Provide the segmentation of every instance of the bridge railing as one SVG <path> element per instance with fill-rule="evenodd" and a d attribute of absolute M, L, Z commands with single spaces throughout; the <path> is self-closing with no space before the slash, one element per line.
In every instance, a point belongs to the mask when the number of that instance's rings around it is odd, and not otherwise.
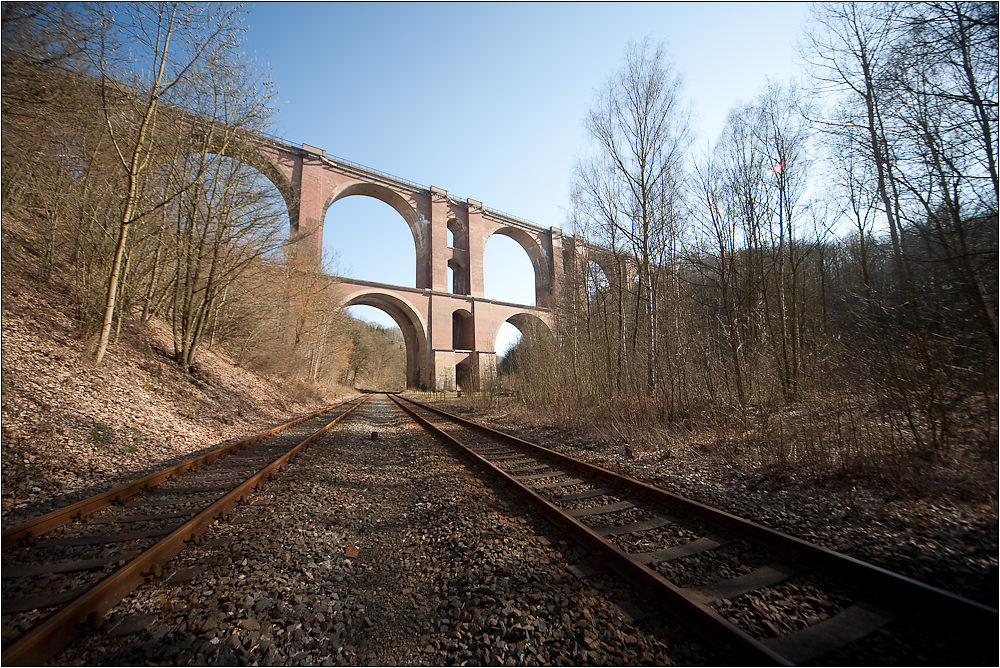
<path fill-rule="evenodd" d="M 331 154 L 327 151 L 323 149 L 322 157 L 330 161 L 348 165 L 411 187 L 425 190 L 429 190 L 429 186 L 411 181 L 411 180 L 371 167 L 355 161 Z M 260 136 L 269 139 L 279 144 L 299 150 L 309 151 L 302 144 L 297 144 L 278 136 L 268 132 L 256 132 Z"/>
<path fill-rule="evenodd" d="M 426 190 L 430 190 L 429 186 L 411 181 L 384 171 L 373 168 L 354 161 L 327 153 L 325 157 L 332 161 L 352 166 L 373 174 L 392 180 L 410 187 Z"/>
<path fill-rule="evenodd" d="M 331 154 L 324 150 L 324 157 L 332 161 L 352 166 L 373 174 L 384 177 L 407 186 L 430 191 L 430 187 L 352 160 Z M 497 209 L 484 207 L 484 212 L 541 229 L 547 228 L 531 220 Z M 283 138 L 268 132 L 258 132 L 259 135 L 286 146 L 292 147 L 298 150 L 303 150 L 302 145 L 293 143 Z M 468 199 L 449 193 L 447 198 L 459 204 L 466 204 Z"/>
<path fill-rule="evenodd" d="M 497 209 L 485 208 L 485 211 L 494 215 L 498 216 L 529 225 L 533 227 L 545 230 L 549 229 L 535 222 Z"/>

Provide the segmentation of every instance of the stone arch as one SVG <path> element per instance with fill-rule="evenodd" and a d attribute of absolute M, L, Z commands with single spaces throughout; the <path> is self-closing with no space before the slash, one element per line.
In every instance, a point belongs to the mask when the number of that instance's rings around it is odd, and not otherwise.
<path fill-rule="evenodd" d="M 399 327 L 403 335 L 406 352 L 406 383 L 408 388 L 417 388 L 428 386 L 430 380 L 427 367 L 428 351 L 427 332 L 426 324 L 416 308 L 400 297 L 382 292 L 376 289 L 366 289 L 347 295 L 344 301 L 343 306 L 363 305 L 372 306 L 388 314 Z"/>
<path fill-rule="evenodd" d="M 270 158 L 259 151 L 254 151 L 249 154 L 252 161 L 246 160 L 247 164 L 256 169 L 277 188 L 285 202 L 289 217 L 290 230 L 292 225 L 297 224 L 298 218 L 299 199 L 291 182 L 277 164 Z"/>
<path fill-rule="evenodd" d="M 217 143 L 210 142 L 206 151 L 243 163 L 255 169 L 271 183 L 275 186 L 285 203 L 289 218 L 289 228 L 292 232 L 298 221 L 299 201 L 298 194 L 290 179 L 275 161 L 257 146 L 248 147 L 242 143 L 222 143 L 222 138 L 218 138 Z"/>
<path fill-rule="evenodd" d="M 453 217 L 448 219 L 447 224 L 447 229 L 451 232 L 453 241 L 452 248 L 459 250 L 468 250 L 469 245 L 468 241 L 467 224 Z"/>
<path fill-rule="evenodd" d="M 614 259 L 610 252 L 603 249 L 594 248 L 590 248 L 579 258 L 584 269 L 588 263 L 592 263 L 598 267 L 603 274 L 605 279 L 609 285 L 617 285 L 616 277 L 618 273 L 615 264 Z"/>
<path fill-rule="evenodd" d="M 537 315 L 526 312 L 521 312 L 513 315 L 496 325 L 491 334 L 491 346 L 494 345 L 501 328 L 505 323 L 509 323 L 521 331 L 522 336 L 530 331 L 536 331 L 540 330 L 552 335 L 552 331 L 548 323 Z"/>
<path fill-rule="evenodd" d="M 465 309 L 457 309 L 452 312 L 452 348 L 455 350 L 475 350 L 475 328 L 472 313 Z"/>
<path fill-rule="evenodd" d="M 522 334 L 535 329 L 539 329 L 552 335 L 552 331 L 548 323 L 538 316 L 532 313 L 522 312 L 509 317 L 505 322 L 509 322 L 520 330 Z"/>
<path fill-rule="evenodd" d="M 413 236 L 416 255 L 416 288 L 430 287 L 422 271 L 430 254 L 428 222 L 417 210 L 413 204 L 395 190 L 378 183 L 359 181 L 352 181 L 340 185 L 333 190 L 324 202 L 321 220 L 324 220 L 330 206 L 340 199 L 354 195 L 364 195 L 381 201 L 393 208 L 406 222 Z"/>
<path fill-rule="evenodd" d="M 612 290 L 617 283 L 612 281 L 615 276 L 614 267 L 592 258 L 583 258 L 580 264 L 582 272 L 579 289 L 586 300 L 594 297 L 605 287 Z"/>
<path fill-rule="evenodd" d="M 548 254 L 536 238 L 522 229 L 512 226 L 500 226 L 491 233 L 490 237 L 497 234 L 509 237 L 521 246 L 528 256 L 534 270 L 535 286 L 535 306 L 550 306 L 552 297 L 551 270 Z M 485 267 L 485 248 L 490 238 L 488 236 L 483 246 L 484 252 L 483 263 Z"/>

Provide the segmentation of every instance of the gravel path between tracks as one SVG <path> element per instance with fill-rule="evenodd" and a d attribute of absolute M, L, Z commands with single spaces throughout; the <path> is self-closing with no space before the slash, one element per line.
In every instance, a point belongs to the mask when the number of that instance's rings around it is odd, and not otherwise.
<path fill-rule="evenodd" d="M 644 605 L 635 592 L 591 561 L 579 547 L 562 539 L 557 529 L 516 501 L 510 501 L 380 395 L 375 397 L 258 491 L 251 500 L 174 560 L 163 574 L 191 567 L 198 571 L 188 583 L 146 585 L 113 609 L 104 633 L 79 641 L 55 658 L 55 663 L 75 665 L 189 665 L 193 664 L 380 665 L 657 665 L 718 663 L 718 657 L 695 641 L 677 621 L 661 615 L 643 617 Z M 120 619 L 146 628 L 121 636 L 112 627 Z"/>
<path fill-rule="evenodd" d="M 971 503 L 945 499 L 927 500 L 892 494 L 892 490 L 854 488 L 851 497 L 798 484 L 794 479 L 785 481 L 763 480 L 756 472 L 712 463 L 703 453 L 677 446 L 672 452 L 650 452 L 632 456 L 622 446 L 543 424 L 525 424 L 495 409 L 485 410 L 452 401 L 435 403 L 442 409 L 481 422 L 546 447 L 578 457 L 598 465 L 863 560 L 996 607 L 998 602 L 998 545 L 996 493 L 984 503 Z"/>

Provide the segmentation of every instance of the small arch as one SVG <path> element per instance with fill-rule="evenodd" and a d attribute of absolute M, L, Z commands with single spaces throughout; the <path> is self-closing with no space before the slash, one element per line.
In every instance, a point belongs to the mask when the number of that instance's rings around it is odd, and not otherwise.
<path fill-rule="evenodd" d="M 475 331 L 473 318 L 470 311 L 463 309 L 456 309 L 452 315 L 452 346 L 454 350 L 475 350 Z"/>
<path fill-rule="evenodd" d="M 448 247 L 463 250 L 467 250 L 469 246 L 468 241 L 467 226 L 461 221 L 455 218 L 450 218 L 447 223 Z"/>
<path fill-rule="evenodd" d="M 426 325 L 416 310 L 402 298 L 374 290 L 349 294 L 344 301 L 344 306 L 361 305 L 372 306 L 388 314 L 398 325 L 403 335 L 406 352 L 407 367 L 406 382 L 408 388 L 419 388 L 428 386 L 427 360 L 428 356 L 426 330 Z"/>

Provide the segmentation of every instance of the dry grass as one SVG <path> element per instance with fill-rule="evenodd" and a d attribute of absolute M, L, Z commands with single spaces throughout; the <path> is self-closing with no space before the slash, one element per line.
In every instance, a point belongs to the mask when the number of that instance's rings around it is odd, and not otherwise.
<path fill-rule="evenodd" d="M 606 399 L 595 405 L 572 403 L 540 409 L 510 398 L 483 394 L 457 400 L 457 404 L 493 416 L 502 416 L 527 428 L 553 427 L 587 440 L 604 452 L 639 457 L 696 459 L 715 469 L 738 469 L 756 484 L 777 488 L 806 485 L 850 499 L 854 494 L 871 492 L 875 496 L 950 500 L 995 506 L 998 482 L 996 445 L 982 429 L 987 402 L 970 400 L 966 422 L 952 426 L 959 438 L 955 445 L 944 450 L 930 450 L 916 443 L 898 415 L 885 416 L 875 396 L 824 393 L 805 397 L 791 405 L 747 406 L 698 404 L 667 420 L 654 401 Z"/>

